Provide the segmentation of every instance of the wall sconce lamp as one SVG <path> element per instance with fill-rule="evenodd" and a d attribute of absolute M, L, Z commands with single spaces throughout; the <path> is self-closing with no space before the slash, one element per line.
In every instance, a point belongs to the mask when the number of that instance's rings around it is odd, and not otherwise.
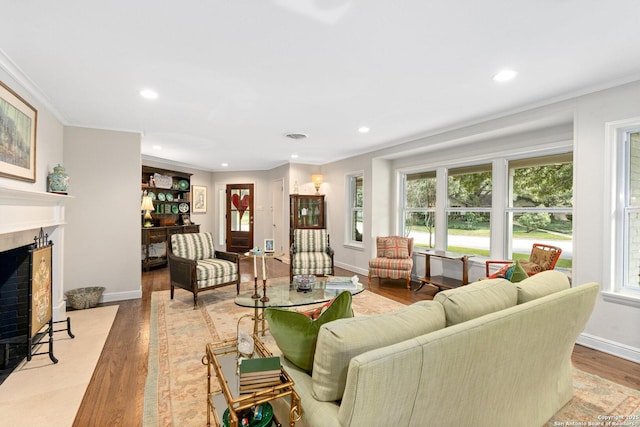
<path fill-rule="evenodd" d="M 150 196 L 146 195 L 146 191 L 145 194 L 142 198 L 141 210 L 145 211 L 144 220 L 145 220 L 144 227 L 151 227 L 153 226 L 152 219 L 150 212 L 150 211 L 154 210 L 154 208 L 152 200 Z"/>
<path fill-rule="evenodd" d="M 323 175 L 321 174 L 312 174 L 311 179 L 316 191 L 316 195 L 320 195 L 319 189 L 323 182 Z"/>

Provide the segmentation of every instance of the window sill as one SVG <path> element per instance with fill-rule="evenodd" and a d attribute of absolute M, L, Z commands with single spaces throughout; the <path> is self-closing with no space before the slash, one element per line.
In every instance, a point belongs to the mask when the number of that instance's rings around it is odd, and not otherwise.
<path fill-rule="evenodd" d="M 350 249 L 362 251 L 364 251 L 364 245 L 360 243 L 347 242 L 349 243 L 343 243 L 343 247 Z"/>
<path fill-rule="evenodd" d="M 628 292 L 626 293 L 618 292 L 614 292 L 603 291 L 601 294 L 604 300 L 609 302 L 626 305 L 631 307 L 640 308 L 640 294 L 632 293 Z"/>

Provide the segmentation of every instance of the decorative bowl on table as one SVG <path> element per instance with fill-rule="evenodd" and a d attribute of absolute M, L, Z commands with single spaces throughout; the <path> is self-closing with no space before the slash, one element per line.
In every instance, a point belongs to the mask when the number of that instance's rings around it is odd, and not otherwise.
<path fill-rule="evenodd" d="M 293 277 L 294 283 L 297 290 L 302 292 L 306 291 L 310 291 L 315 283 L 315 275 L 297 275 Z"/>

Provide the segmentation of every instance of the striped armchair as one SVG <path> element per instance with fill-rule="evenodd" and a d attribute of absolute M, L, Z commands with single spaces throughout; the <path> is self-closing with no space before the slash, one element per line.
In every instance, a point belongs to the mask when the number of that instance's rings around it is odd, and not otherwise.
<path fill-rule="evenodd" d="M 334 275 L 334 270 L 333 260 L 334 252 L 330 246 L 329 237 L 326 229 L 295 229 L 293 241 L 290 251 L 290 280 L 293 281 L 293 276 L 302 274 L 315 275 Z"/>
<path fill-rule="evenodd" d="M 413 238 L 394 236 L 388 236 L 384 237 L 376 237 L 377 256 L 369 261 L 369 272 L 368 279 L 370 284 L 373 277 L 396 279 L 406 278 L 407 284 L 407 288 L 410 289 L 412 267 L 413 265 L 412 253 L 413 245 Z"/>
<path fill-rule="evenodd" d="M 176 286 L 193 293 L 194 309 L 197 305 L 197 296 L 200 291 L 235 284 L 238 294 L 240 285 L 239 262 L 239 254 L 224 252 L 215 250 L 213 234 L 209 232 L 199 233 L 175 234 L 171 236 L 171 242 L 169 246 L 168 258 L 171 292 L 171 300 L 174 296 L 174 290 Z"/>

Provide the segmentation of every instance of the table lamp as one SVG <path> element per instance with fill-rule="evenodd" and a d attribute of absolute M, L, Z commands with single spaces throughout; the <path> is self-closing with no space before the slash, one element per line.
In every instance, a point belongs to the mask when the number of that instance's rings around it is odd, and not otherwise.
<path fill-rule="evenodd" d="M 316 195 L 320 195 L 319 189 L 323 182 L 323 175 L 321 174 L 313 174 L 311 178 L 311 179 L 316 191 Z"/>
<path fill-rule="evenodd" d="M 152 200 L 150 196 L 146 195 L 145 194 L 142 198 L 141 210 L 145 211 L 144 220 L 145 220 L 144 227 L 153 227 L 152 218 L 150 211 L 154 210 L 154 208 Z"/>

